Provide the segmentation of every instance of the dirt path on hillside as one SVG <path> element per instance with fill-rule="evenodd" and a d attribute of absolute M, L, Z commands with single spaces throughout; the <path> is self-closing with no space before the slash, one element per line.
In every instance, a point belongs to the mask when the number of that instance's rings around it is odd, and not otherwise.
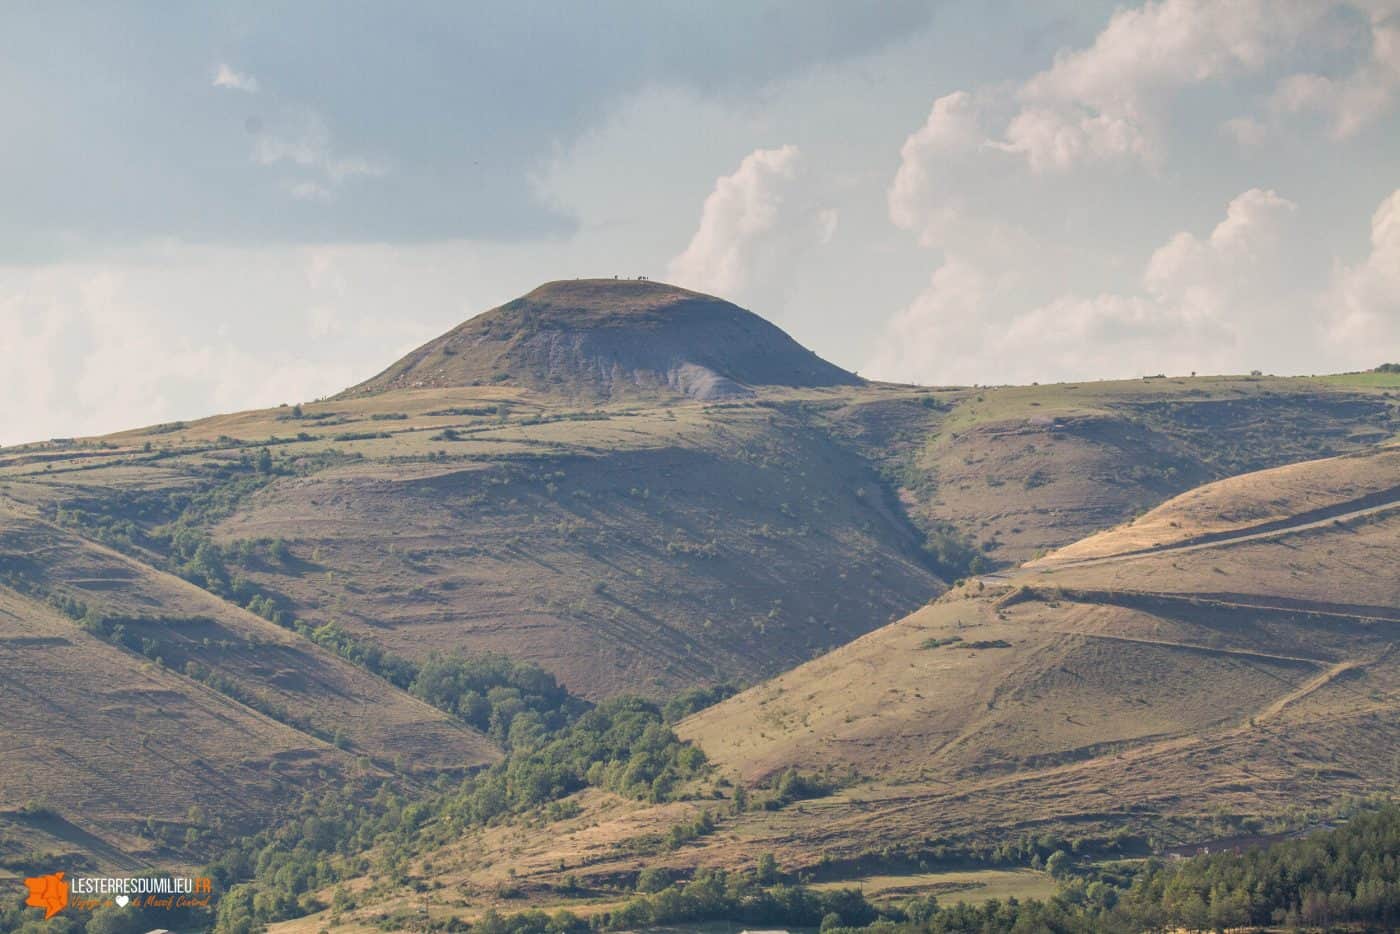
<path fill-rule="evenodd" d="M 964 799 L 972 795 L 1050 780 L 1062 780 L 1080 773 L 1102 769 L 1107 761 L 1142 766 L 1161 755 L 1180 754 L 1187 750 L 1220 743 L 1258 730 L 1261 724 L 1278 716 L 1287 708 L 1333 683 L 1337 678 L 1368 663 L 1355 659 L 1348 659 L 1337 663 L 1280 695 L 1242 724 L 1202 733 L 1167 736 L 1116 751 L 1108 756 L 1097 756 L 1073 762 L 998 776 L 979 782 L 970 782 L 953 790 L 942 790 L 922 794 L 898 795 L 883 798 L 865 797 L 866 806 L 881 818 L 922 808 L 939 799 Z"/>
<path fill-rule="evenodd" d="M 1294 690 L 1275 700 L 1257 713 L 1252 720 L 1255 724 L 1271 720 L 1280 714 L 1287 707 L 1328 685 L 1341 675 L 1360 666 L 1359 662 L 1352 660 L 1345 660 L 1329 667 Z M 1236 728 L 1241 731 L 1247 728 Z"/>
<path fill-rule="evenodd" d="M 1267 653 L 1235 648 L 1208 646 L 1192 643 L 1090 632 L 1079 630 L 1053 630 L 1061 634 L 1153 646 L 1159 646 L 1212 655 L 1225 655 L 1297 665 L 1320 667 L 1328 663 L 1324 660 Z"/>
<path fill-rule="evenodd" d="M 1181 542 L 1107 555 L 1057 562 L 1046 559 L 1026 565 L 1020 571 L 1047 573 L 1063 569 L 1087 567 L 1165 555 L 1185 553 L 1286 536 L 1309 530 L 1327 527 L 1400 509 L 1400 491 L 1387 491 L 1388 500 L 1358 508 L 1346 508 L 1348 504 L 1308 512 L 1287 519 L 1225 533 L 1220 533 L 1188 539 Z M 1013 570 L 1000 574 L 983 576 L 989 581 L 1004 582 L 1017 574 Z"/>
<path fill-rule="evenodd" d="M 1284 597 L 1254 598 L 1247 594 L 1178 592 L 1119 589 L 1087 589 L 1055 587 L 1049 596 L 1033 587 L 1024 588 L 1038 599 L 1055 599 L 1084 604 L 1117 606 L 1154 612 L 1153 604 L 1181 605 L 1189 607 L 1313 617 L 1351 621 L 1400 623 L 1400 608 L 1355 604 L 1344 604 Z"/>

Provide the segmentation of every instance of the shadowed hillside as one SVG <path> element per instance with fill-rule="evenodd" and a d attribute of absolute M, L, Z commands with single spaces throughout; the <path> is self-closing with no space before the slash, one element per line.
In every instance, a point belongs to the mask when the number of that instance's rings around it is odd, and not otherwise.
<path fill-rule="evenodd" d="M 142 561 L 173 568 L 189 567 L 202 543 L 223 569 L 212 582 L 243 605 L 315 626 L 334 624 L 367 643 L 419 661 L 434 651 L 497 651 L 545 665 L 577 693 L 594 698 L 626 691 L 660 694 L 680 686 L 765 677 L 896 618 L 945 586 L 871 463 L 798 419 L 763 404 L 579 410 L 499 388 L 399 393 L 214 419 L 162 435 L 134 437 L 110 456 L 54 463 L 17 453 L 9 495 L 25 498 L 55 524 L 108 543 Z"/>
<path fill-rule="evenodd" d="M 755 408 L 612 414 L 591 420 L 490 429 L 474 443 L 452 443 L 445 458 L 417 465 L 360 462 L 260 491 L 214 531 L 220 541 L 279 537 L 312 565 L 309 573 L 251 569 L 248 575 L 315 621 L 335 620 L 401 654 L 419 658 L 430 649 L 487 649 L 538 661 L 586 697 L 638 690 L 649 694 L 697 683 L 754 679 L 778 671 L 899 615 L 943 585 L 926 566 L 913 528 L 883 500 L 879 479 L 865 462 L 773 409 Z M 522 454 L 494 459 L 480 452 L 498 445 L 523 446 Z"/>

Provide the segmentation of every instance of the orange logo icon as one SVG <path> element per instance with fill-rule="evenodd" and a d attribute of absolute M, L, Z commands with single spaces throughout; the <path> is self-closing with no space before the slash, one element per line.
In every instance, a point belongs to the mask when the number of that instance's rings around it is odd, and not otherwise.
<path fill-rule="evenodd" d="M 46 921 L 68 906 L 69 896 L 68 886 L 64 880 L 64 872 L 60 871 L 54 874 L 26 879 L 25 884 L 29 891 L 25 905 L 44 909 Z"/>

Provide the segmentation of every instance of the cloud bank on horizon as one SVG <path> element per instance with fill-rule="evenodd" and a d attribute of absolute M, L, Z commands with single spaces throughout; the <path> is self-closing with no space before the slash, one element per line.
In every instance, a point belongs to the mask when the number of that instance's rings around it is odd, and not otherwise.
<path fill-rule="evenodd" d="M 1192 137 L 1171 132 L 1182 123 L 1180 98 L 1235 81 L 1273 82 L 1260 111 L 1218 120 L 1218 130 L 1270 174 L 1263 146 L 1310 140 L 1318 155 L 1335 148 L 1307 197 L 1328 198 L 1324 179 L 1344 170 L 1343 142 L 1391 116 L 1400 86 L 1400 4 L 1383 0 L 1343 3 L 1242 0 L 1229 6 L 1198 0 L 1163 0 L 1116 12 L 1087 48 L 1059 52 L 1050 66 L 1020 83 L 957 91 L 936 99 L 924 125 L 907 138 L 888 195 L 889 218 L 941 257 L 924 290 L 888 323 L 868 368 L 893 379 L 974 382 L 993 372 L 1012 379 L 1064 379 L 1170 371 L 1239 371 L 1257 364 L 1292 373 L 1369 365 L 1374 354 L 1400 347 L 1400 295 L 1389 269 L 1400 260 L 1391 231 L 1399 190 L 1384 192 L 1400 178 L 1375 178 L 1384 197 L 1371 222 L 1371 252 L 1353 264 L 1319 249 L 1309 212 L 1273 189 L 1253 187 L 1232 197 L 1209 233 L 1175 231 L 1147 256 L 1139 281 L 1120 291 L 1057 290 L 1053 283 L 1082 256 L 1022 225 L 1031 188 L 1075 173 L 1125 171 L 1141 186 L 1169 184 Z M 1349 29 L 1354 56 L 1330 76 L 1304 70 L 1306 44 L 1341 41 Z M 1320 112 L 1320 124 L 1299 125 L 1303 109 Z M 998 198 L 992 187 L 1017 191 L 1016 201 Z M 1132 211 L 1136 200 L 1127 196 L 1117 206 Z"/>
<path fill-rule="evenodd" d="M 645 274 L 723 295 L 772 318 L 822 355 L 869 377 L 935 384 L 1073 380 L 1198 371 L 1307 373 L 1370 367 L 1400 354 L 1400 0 L 1157 0 L 1122 8 L 1093 0 L 901 0 L 872 15 L 836 1 L 769 0 L 714 14 L 662 3 L 642 10 L 621 1 L 541 19 L 509 4 L 421 4 L 412 15 L 318 3 L 199 16 L 150 4 L 111 11 L 35 7 L 7 14 L 0 103 L 17 144 L 0 151 L 7 209 L 0 223 L 0 444 L 96 432 L 324 395 L 363 378 L 409 347 L 550 277 Z"/>

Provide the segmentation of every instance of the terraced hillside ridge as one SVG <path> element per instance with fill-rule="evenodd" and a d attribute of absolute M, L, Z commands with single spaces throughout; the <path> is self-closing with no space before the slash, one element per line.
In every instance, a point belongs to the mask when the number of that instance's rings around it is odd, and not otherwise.
<path fill-rule="evenodd" d="M 233 838 L 266 827 L 302 791 L 343 787 L 387 772 L 383 765 L 333 745 L 221 690 L 84 631 L 54 608 L 0 588 L 0 694 L 8 718 L 0 742 L 4 766 L 0 774 L 0 859 L 45 852 L 57 865 L 130 870 L 156 865 L 193 866 Z"/>
<path fill-rule="evenodd" d="M 8 851 L 70 853 L 91 863 L 129 868 L 185 862 L 216 851 L 220 842 L 265 827 L 283 811 L 289 795 L 395 775 L 418 780 L 485 766 L 501 756 L 494 743 L 472 728 L 303 638 L 180 579 L 62 529 L 13 502 L 0 510 L 0 694 L 9 725 L 0 733 L 0 822 L 9 827 L 0 856 Z"/>
<path fill-rule="evenodd" d="M 12 508 L 0 513 L 3 583 L 51 603 L 83 609 L 83 618 L 75 621 L 109 633 L 121 626 L 124 643 L 140 647 L 144 656 L 178 672 L 197 670 L 201 680 L 224 685 L 227 693 L 248 699 L 280 719 L 313 736 L 329 739 L 387 769 L 401 758 L 403 769 L 429 771 L 480 766 L 495 760 L 499 753 L 486 737 L 306 639 L 186 581 Z"/>
<path fill-rule="evenodd" d="M 1385 491 L 1398 449 L 1384 447 L 1365 455 L 1334 458 L 1208 485 L 1143 518 L 1150 527 L 1173 515 L 1211 517 L 1208 542 L 1186 529 L 1183 541 L 1144 555 L 1133 525 L 1121 530 L 1123 552 L 1104 544 L 1095 560 L 1047 562 L 964 584 L 907 617 L 682 721 L 677 732 L 701 746 L 718 768 L 717 780 L 688 801 L 649 806 L 593 791 L 578 796 L 578 816 L 534 830 L 490 831 L 426 855 L 437 876 L 476 891 L 490 891 L 510 866 L 513 884 L 546 899 L 565 873 L 598 886 L 654 866 L 682 874 L 700 866 L 751 867 L 757 853 L 772 852 L 786 870 L 832 880 L 992 849 L 1031 835 L 1169 846 L 1220 835 L 1334 803 L 1340 796 L 1384 791 L 1400 779 L 1400 656 L 1400 581 L 1386 571 L 1400 547 L 1400 509 Z M 664 842 L 670 828 L 688 826 L 703 809 L 718 815 L 714 829 L 672 848 Z M 781 797 L 769 788 L 793 770 L 800 776 Z M 749 789 L 750 807 L 735 811 L 734 785 Z M 1318 509 L 1344 510 L 1320 522 Z"/>
<path fill-rule="evenodd" d="M 1227 540 L 1297 533 L 1303 525 L 1359 519 L 1400 508 L 1400 449 L 1390 448 L 1375 452 L 1285 466 L 1268 472 L 1232 478 L 1181 495 L 1128 524 L 1092 536 L 1029 564 L 1033 567 L 1056 567 L 1217 544 Z"/>
<path fill-rule="evenodd" d="M 285 616 L 316 627 L 333 623 L 368 643 L 417 660 L 437 651 L 496 651 L 543 664 L 577 693 L 594 698 L 624 691 L 661 695 L 676 687 L 770 675 L 900 616 L 944 586 L 872 464 L 804 422 L 768 405 L 576 408 L 494 388 L 393 393 L 374 397 L 217 418 L 166 433 L 116 436 L 100 456 L 53 462 L 22 451 L 11 459 L 9 493 L 69 530 L 105 541 L 145 562 L 170 565 L 172 557 L 155 532 L 173 523 L 217 548 L 229 576 Z M 255 463 L 267 448 L 266 472 Z"/>
<path fill-rule="evenodd" d="M 1006 832 L 1055 821 L 1150 828 L 1174 817 L 1203 817 L 1215 808 L 1242 815 L 1268 814 L 1347 791 L 1379 790 L 1400 777 L 1395 706 L 1400 700 L 1400 667 L 1394 650 L 1400 619 L 1400 581 L 1387 572 L 1400 545 L 1400 502 L 1393 489 L 1397 450 L 1390 449 L 1238 477 L 1175 499 L 1141 520 L 1146 529 L 1176 522 L 1183 541 L 1143 554 L 1138 523 L 1063 552 L 1100 554 L 1097 560 L 1052 560 L 961 588 L 908 618 L 699 715 L 681 730 L 746 781 L 756 781 L 794 764 L 821 762 L 850 787 L 826 807 L 810 804 L 829 821 L 822 839 L 850 812 L 851 849 L 869 845 L 887 817 L 929 824 L 936 837 L 977 834 L 976 808 L 1000 802 L 979 819 Z M 1210 537 L 1199 541 L 1189 516 L 1209 517 Z M 856 794 L 864 801 L 860 817 L 847 810 Z"/>
<path fill-rule="evenodd" d="M 750 396 L 755 386 L 859 386 L 860 378 L 821 359 L 763 318 L 727 302 L 671 285 L 635 280 L 591 279 L 550 282 L 522 297 L 473 318 L 407 355 L 376 377 L 345 392 L 346 398 L 394 390 L 506 384 L 570 396 L 603 399 L 663 393 L 679 397 L 708 400 Z"/>
<path fill-rule="evenodd" d="M 56 609 L 0 588 L 0 699 L 7 723 L 0 735 L 1 856 L 13 856 L 26 851 L 74 854 L 99 866 L 127 869 L 142 867 L 165 848 L 157 833 L 181 837 L 189 826 L 213 833 L 215 841 L 255 829 L 274 813 L 287 789 L 349 779 L 356 768 L 354 757 L 203 685 L 85 632 Z M 148 816 L 158 820 L 155 828 L 145 826 Z"/>
<path fill-rule="evenodd" d="M 1165 378 L 1044 386 L 992 388 L 934 395 L 943 408 L 936 431 L 911 432 L 877 422 L 889 439 L 883 449 L 912 520 L 927 529 L 951 527 L 973 542 L 989 566 L 1016 565 L 1130 519 L 1171 497 L 1211 481 L 1291 463 L 1364 449 L 1396 435 L 1400 413 L 1392 394 L 1352 377 L 1281 379 L 1242 377 Z"/>

